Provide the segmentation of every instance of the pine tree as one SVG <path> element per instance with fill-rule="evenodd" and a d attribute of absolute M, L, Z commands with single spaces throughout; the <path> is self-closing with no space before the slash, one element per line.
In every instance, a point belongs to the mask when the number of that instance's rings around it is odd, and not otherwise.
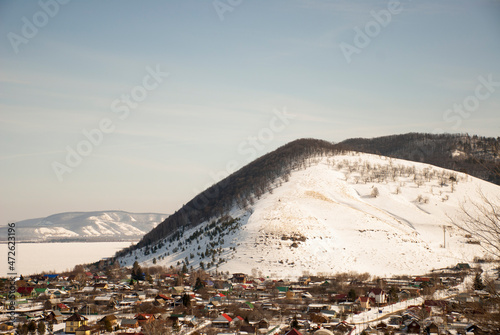
<path fill-rule="evenodd" d="M 144 280 L 145 278 L 144 274 L 142 269 L 137 261 L 135 261 L 132 268 L 131 276 L 131 280 L 136 280 L 136 281 L 140 280 Z"/>
<path fill-rule="evenodd" d="M 201 277 L 197 277 L 196 280 L 196 282 L 194 288 L 196 290 L 198 290 L 204 287 L 205 286 L 203 282 L 200 278 Z"/>
<path fill-rule="evenodd" d="M 482 280 L 481 275 L 478 271 L 475 276 L 473 284 L 474 290 L 481 290 L 485 288 L 485 287 Z"/>
<path fill-rule="evenodd" d="M 185 308 L 190 308 L 191 306 L 191 299 L 190 295 L 189 295 L 185 293 L 182 297 L 182 302 L 183 306 L 187 307 Z"/>
<path fill-rule="evenodd" d="M 37 329 L 37 326 L 35 322 L 34 321 L 30 321 L 27 326 L 28 332 L 31 334 L 35 334 Z"/>
<path fill-rule="evenodd" d="M 45 323 L 43 321 L 39 321 L 37 327 L 37 333 L 40 335 L 41 335 L 45 334 L 46 330 Z"/>

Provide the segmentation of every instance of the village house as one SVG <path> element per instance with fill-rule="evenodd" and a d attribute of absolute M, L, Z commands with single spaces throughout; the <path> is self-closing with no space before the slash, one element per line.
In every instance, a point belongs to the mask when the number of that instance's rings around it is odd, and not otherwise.
<path fill-rule="evenodd" d="M 413 320 L 408 324 L 406 328 L 406 332 L 409 334 L 420 334 L 421 327 L 419 323 L 415 320 Z"/>
<path fill-rule="evenodd" d="M 432 322 L 426 326 L 424 330 L 427 335 L 435 335 L 440 334 L 439 329 L 439 327 L 433 322 Z"/>
<path fill-rule="evenodd" d="M 140 326 L 142 326 L 155 320 L 154 314 L 140 313 L 136 315 L 135 314 L 135 319 L 138 320 Z"/>
<path fill-rule="evenodd" d="M 118 319 L 115 315 L 111 314 L 109 315 L 107 315 L 98 321 L 98 323 L 104 326 L 107 322 L 112 326 L 110 327 L 116 327 L 114 326 L 118 325 Z"/>
<path fill-rule="evenodd" d="M 84 325 L 87 325 L 88 319 L 85 317 L 77 313 L 75 313 L 65 320 L 65 333 L 75 333 L 76 335 L 76 330 L 80 327 Z"/>
<path fill-rule="evenodd" d="M 215 327 L 228 328 L 229 328 L 232 322 L 232 318 L 228 315 L 224 313 L 212 321 L 212 323 Z"/>
<path fill-rule="evenodd" d="M 246 274 L 242 273 L 234 273 L 231 281 L 234 283 L 240 283 L 245 284 L 247 280 Z"/>
<path fill-rule="evenodd" d="M 367 310 L 371 309 L 372 304 L 376 306 L 375 300 L 374 298 L 366 297 L 358 297 L 355 302 L 355 303 L 359 304 L 362 310 Z"/>
<path fill-rule="evenodd" d="M 86 325 L 81 325 L 83 326 L 78 327 L 75 332 L 75 335 L 91 335 L 92 328 L 90 326 Z"/>
<path fill-rule="evenodd" d="M 18 287 L 17 290 L 18 293 L 22 295 L 20 296 L 27 297 L 34 297 L 36 296 L 36 292 L 34 287 L 29 287 L 26 286 L 22 287 Z"/>
<path fill-rule="evenodd" d="M 376 304 L 381 304 L 379 305 L 386 304 L 387 302 L 387 295 L 385 291 L 379 288 L 375 288 L 371 290 L 370 291 L 368 295 L 369 298 L 374 298 Z"/>
<path fill-rule="evenodd" d="M 113 306 L 115 303 L 114 297 L 107 295 L 104 296 L 98 296 L 94 298 L 94 302 L 96 305 L 109 306 Z"/>
<path fill-rule="evenodd" d="M 57 310 L 52 310 L 45 318 L 45 319 L 47 322 L 51 322 L 54 324 L 59 324 L 63 322 L 64 322 L 64 317 L 61 312 Z"/>
<path fill-rule="evenodd" d="M 138 328 L 139 326 L 139 321 L 136 319 L 122 319 L 120 323 L 121 327 L 124 328 Z"/>

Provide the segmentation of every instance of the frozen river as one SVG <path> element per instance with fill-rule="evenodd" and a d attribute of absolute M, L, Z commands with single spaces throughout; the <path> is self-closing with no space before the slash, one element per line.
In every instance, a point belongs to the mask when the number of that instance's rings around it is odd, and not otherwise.
<path fill-rule="evenodd" d="M 45 271 L 47 272 L 52 271 L 59 272 L 73 269 L 75 265 L 94 262 L 106 257 L 111 257 L 119 250 L 131 245 L 131 242 L 75 242 L 71 243 L 16 243 L 15 248 L 15 255 L 14 272 L 18 275 L 28 275 L 38 273 Z M 8 249 L 8 244 L 1 244 L 1 250 L 3 261 L 0 268 L 0 276 L 4 277 L 11 272 L 9 268 Z"/>

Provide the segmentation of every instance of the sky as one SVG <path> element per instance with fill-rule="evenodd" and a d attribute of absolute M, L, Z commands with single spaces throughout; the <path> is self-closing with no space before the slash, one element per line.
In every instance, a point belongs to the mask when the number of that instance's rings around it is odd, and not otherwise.
<path fill-rule="evenodd" d="M 60 0 L 16 1 L 0 0 L 0 220 L 4 223 L 74 211 L 119 210 L 134 212 L 172 213 L 204 189 L 256 158 L 298 138 L 316 138 L 335 142 L 354 137 L 373 137 L 411 132 L 462 133 L 500 137 L 500 1 L 428 0 L 385 1 L 281 0 L 78 1 Z"/>

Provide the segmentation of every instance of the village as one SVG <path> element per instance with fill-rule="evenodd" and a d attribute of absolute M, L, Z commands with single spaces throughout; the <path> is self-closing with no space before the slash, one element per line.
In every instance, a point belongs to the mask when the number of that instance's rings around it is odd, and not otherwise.
<path fill-rule="evenodd" d="M 200 269 L 193 270 L 158 267 L 142 268 L 136 263 L 132 269 L 115 266 L 77 266 L 72 272 L 2 279 L 0 283 L 2 291 L 0 334 L 73 334 L 77 335 L 106 334 L 205 334 L 209 335 L 250 334 L 319 334 L 499 334 L 498 295 L 500 291 L 499 271 L 494 269 L 495 277 L 481 275 L 481 270 L 464 263 L 421 276 L 388 278 L 371 278 L 369 274 L 345 273 L 334 276 L 304 275 L 295 281 L 261 278 L 253 268 L 252 275 L 241 273 L 208 273 Z"/>

